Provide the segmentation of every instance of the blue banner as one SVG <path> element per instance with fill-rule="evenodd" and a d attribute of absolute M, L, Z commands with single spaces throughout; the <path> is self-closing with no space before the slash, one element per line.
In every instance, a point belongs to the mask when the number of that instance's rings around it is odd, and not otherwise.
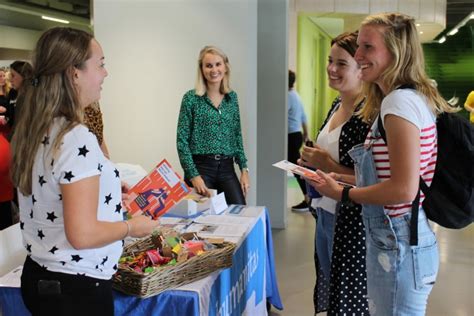
<path fill-rule="evenodd" d="M 215 281 L 211 289 L 209 307 L 209 316 L 240 316 L 245 309 L 248 301 L 253 295 L 255 298 L 255 306 L 262 302 L 265 284 L 264 280 L 266 256 L 264 232 L 264 223 L 260 217 L 247 237 L 240 246 L 233 257 L 233 266 L 223 271 Z"/>

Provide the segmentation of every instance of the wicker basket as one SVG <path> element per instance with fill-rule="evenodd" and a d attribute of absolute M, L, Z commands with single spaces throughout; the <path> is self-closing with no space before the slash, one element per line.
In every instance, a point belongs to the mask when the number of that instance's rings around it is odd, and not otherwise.
<path fill-rule="evenodd" d="M 233 243 L 224 242 L 223 244 L 216 244 L 217 249 L 204 252 L 185 261 L 179 262 L 173 266 L 164 266 L 156 269 L 152 273 L 146 274 L 139 273 L 125 265 L 119 264 L 118 272 L 113 276 L 113 287 L 118 290 L 127 294 L 144 298 L 156 295 L 168 289 L 178 287 L 192 282 L 202 278 L 219 269 L 232 266 L 232 258 L 235 247 Z M 136 253 L 152 249 L 156 249 L 151 236 L 149 236 L 125 247 L 122 255 L 127 256 Z"/>

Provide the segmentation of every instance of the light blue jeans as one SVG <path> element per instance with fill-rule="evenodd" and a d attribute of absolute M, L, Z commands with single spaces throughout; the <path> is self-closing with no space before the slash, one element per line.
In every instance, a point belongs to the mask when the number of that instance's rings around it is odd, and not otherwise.
<path fill-rule="evenodd" d="M 423 209 L 419 209 L 418 230 L 418 246 L 409 245 L 410 231 L 410 223 L 411 213 L 398 217 L 390 217 L 386 215 L 382 205 L 363 205 L 363 219 L 366 231 L 366 245 L 367 249 L 366 260 L 369 310 L 371 315 L 390 316 L 416 316 L 425 315 L 428 297 L 436 280 L 439 264 L 439 256 L 436 238 L 430 227 Z M 355 163 L 357 186 L 368 186 L 378 182 L 371 148 L 365 149 L 362 144 L 351 149 L 350 154 Z"/>
<path fill-rule="evenodd" d="M 330 278 L 330 272 L 332 252 L 334 231 L 335 221 L 335 215 L 323 209 L 318 207 L 316 209 L 317 217 L 315 242 L 320 266 L 327 280 L 331 279 Z"/>

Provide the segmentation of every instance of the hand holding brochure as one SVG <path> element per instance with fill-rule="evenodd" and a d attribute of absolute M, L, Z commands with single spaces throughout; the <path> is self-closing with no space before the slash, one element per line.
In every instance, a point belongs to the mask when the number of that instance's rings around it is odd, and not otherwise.
<path fill-rule="evenodd" d="M 144 178 L 128 191 L 129 199 L 123 202 L 129 213 L 133 216 L 144 214 L 150 216 L 155 219 L 167 212 L 171 207 L 180 201 L 192 191 L 176 172 L 172 168 L 165 158 Z"/>
<path fill-rule="evenodd" d="M 319 182 L 323 179 L 314 171 L 305 167 L 294 164 L 286 160 L 281 161 L 273 164 L 273 166 L 299 175 L 305 178 Z"/>
<path fill-rule="evenodd" d="M 316 173 L 316 171 L 309 169 L 305 167 L 294 164 L 286 160 L 283 160 L 273 164 L 273 166 L 299 175 L 303 177 L 304 178 L 318 182 L 324 182 L 324 179 Z M 341 185 L 354 187 L 354 185 L 352 184 L 347 183 L 339 181 L 336 181 Z"/>

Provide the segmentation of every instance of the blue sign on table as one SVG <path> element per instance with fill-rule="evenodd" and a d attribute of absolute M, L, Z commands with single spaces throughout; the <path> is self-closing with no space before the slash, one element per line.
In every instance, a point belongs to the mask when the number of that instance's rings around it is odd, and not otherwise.
<path fill-rule="evenodd" d="M 215 281 L 211 289 L 209 308 L 209 316 L 228 316 L 241 315 L 245 309 L 248 301 L 253 295 L 255 298 L 255 305 L 260 304 L 264 298 L 263 296 L 265 283 L 264 282 L 264 272 L 266 258 L 259 256 L 266 253 L 265 246 L 264 227 L 261 217 L 255 225 L 250 233 L 237 250 L 233 257 L 233 266 L 223 271 Z"/>

